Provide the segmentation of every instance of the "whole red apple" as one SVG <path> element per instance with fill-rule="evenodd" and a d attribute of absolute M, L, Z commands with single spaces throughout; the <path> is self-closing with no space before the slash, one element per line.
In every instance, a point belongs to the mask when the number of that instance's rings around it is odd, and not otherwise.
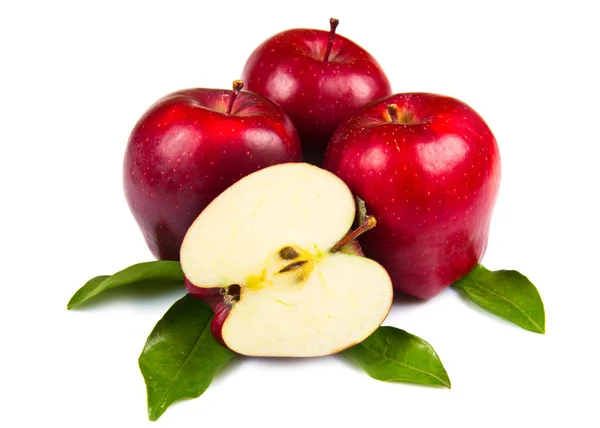
<path fill-rule="evenodd" d="M 243 81 L 234 81 L 234 90 L 205 89 L 200 88 L 177 91 L 162 98 L 145 113 L 134 127 L 129 139 L 124 160 L 124 187 L 126 199 L 150 249 L 156 258 L 168 260 L 179 260 L 180 246 L 189 227 L 202 210 L 217 196 L 236 181 L 252 172 L 274 164 L 299 161 L 302 156 L 300 140 L 291 121 L 279 106 L 262 96 L 246 91 L 241 92 Z"/>
<path fill-rule="evenodd" d="M 486 248 L 492 210 L 497 196 L 501 175 L 499 151 L 495 138 L 483 119 L 464 102 L 444 96 L 425 93 L 395 94 L 368 104 L 341 125 L 336 131 L 325 154 L 324 167 L 342 178 L 356 195 L 365 202 L 367 212 L 376 218 L 379 226 L 359 239 L 365 254 L 382 264 L 390 274 L 396 290 L 421 298 L 431 298 L 453 282 L 469 273 L 483 257 Z"/>
<path fill-rule="evenodd" d="M 390 83 L 376 60 L 365 50 L 350 40 L 334 33 L 339 20 L 331 18 L 331 32 L 309 29 L 292 29 L 279 33 L 268 39 L 255 49 L 246 62 L 242 75 L 248 89 L 266 96 L 282 106 L 298 130 L 303 146 L 305 160 L 320 165 L 326 145 L 340 122 L 366 103 L 391 94 Z"/>

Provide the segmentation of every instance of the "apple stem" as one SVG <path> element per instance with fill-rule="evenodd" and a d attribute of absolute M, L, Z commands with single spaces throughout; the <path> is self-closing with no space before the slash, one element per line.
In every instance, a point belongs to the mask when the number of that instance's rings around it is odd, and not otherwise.
<path fill-rule="evenodd" d="M 399 109 L 397 105 L 395 104 L 390 104 L 386 106 L 387 111 L 390 116 L 392 122 L 398 122 L 399 120 Z"/>
<path fill-rule="evenodd" d="M 244 84 L 242 80 L 234 80 L 232 85 L 233 89 L 231 96 L 230 96 L 226 112 L 226 114 L 231 114 L 235 101 L 240 91 L 244 88 Z"/>
<path fill-rule="evenodd" d="M 339 20 L 335 18 L 331 18 L 330 21 L 330 28 L 329 39 L 326 51 L 324 57 L 324 63 L 327 63 L 331 52 L 335 36 L 336 29 L 339 23 Z"/>
<path fill-rule="evenodd" d="M 340 250 L 347 244 L 361 235 L 367 231 L 375 227 L 377 223 L 375 217 L 368 215 L 365 219 L 363 223 L 357 228 L 346 235 L 337 243 L 331 248 L 330 252 L 336 252 Z"/>

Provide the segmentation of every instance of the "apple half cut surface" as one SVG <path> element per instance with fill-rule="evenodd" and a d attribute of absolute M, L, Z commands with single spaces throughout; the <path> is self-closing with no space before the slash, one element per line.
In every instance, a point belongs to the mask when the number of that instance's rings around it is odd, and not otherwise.
<path fill-rule="evenodd" d="M 330 172 L 305 163 L 285 163 L 265 168 L 243 178 L 227 189 L 202 211 L 186 234 L 181 249 L 180 259 L 188 291 L 211 305 L 216 314 L 211 325 L 214 336 L 234 351 L 243 355 L 277 357 L 309 357 L 333 354 L 363 341 L 380 326 L 390 311 L 393 295 L 391 280 L 385 269 L 376 262 L 359 255 L 353 241 L 338 251 L 354 221 L 356 208 L 353 196 L 343 181 Z"/>

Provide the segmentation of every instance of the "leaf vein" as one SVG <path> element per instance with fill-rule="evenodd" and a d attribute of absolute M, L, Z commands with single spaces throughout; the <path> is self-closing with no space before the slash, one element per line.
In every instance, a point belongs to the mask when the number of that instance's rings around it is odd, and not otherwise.
<path fill-rule="evenodd" d="M 480 288 L 486 291 L 496 297 L 501 299 L 515 307 L 518 311 L 522 313 L 527 319 L 538 331 L 542 332 L 543 330 L 539 324 L 519 305 L 515 302 L 500 294 L 487 287 L 483 287 L 479 282 Z"/>
<path fill-rule="evenodd" d="M 449 385 L 444 380 L 434 374 L 402 362 L 389 357 L 383 353 L 381 353 L 374 349 L 363 343 L 361 345 L 370 351 L 378 355 L 380 355 L 385 359 L 398 364 L 405 367 L 432 377 L 438 380 L 444 385 Z"/>
<path fill-rule="evenodd" d="M 188 362 L 191 357 L 196 351 L 206 332 L 210 330 L 211 321 L 209 321 L 204 327 L 202 332 L 199 336 L 194 346 L 179 369 L 177 373 L 165 390 L 162 395 L 157 404 L 161 409 L 166 403 L 166 398 L 167 394 L 175 382 L 179 377 L 183 370 L 183 369 Z"/>

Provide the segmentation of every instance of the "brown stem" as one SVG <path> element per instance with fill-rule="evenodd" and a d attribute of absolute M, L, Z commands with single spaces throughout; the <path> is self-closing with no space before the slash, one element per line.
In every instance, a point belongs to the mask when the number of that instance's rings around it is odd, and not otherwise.
<path fill-rule="evenodd" d="M 335 36 L 335 32 L 337 27 L 339 23 L 339 20 L 335 18 L 331 18 L 330 21 L 330 28 L 329 39 L 326 51 L 324 57 L 324 62 L 327 63 L 331 52 Z"/>
<path fill-rule="evenodd" d="M 367 216 L 362 224 L 355 230 L 351 231 L 346 235 L 337 243 L 331 248 L 330 252 L 336 252 L 340 250 L 347 244 L 353 240 L 357 238 L 362 234 L 376 226 L 376 219 L 372 216 Z"/>
<path fill-rule="evenodd" d="M 233 89 L 231 96 L 230 96 L 226 112 L 226 114 L 231 114 L 235 101 L 240 91 L 244 88 L 244 84 L 242 80 L 234 80 L 232 85 Z"/>
<path fill-rule="evenodd" d="M 386 106 L 387 111 L 390 116 L 392 122 L 398 122 L 399 118 L 399 109 L 397 105 L 395 104 L 390 104 Z"/>

